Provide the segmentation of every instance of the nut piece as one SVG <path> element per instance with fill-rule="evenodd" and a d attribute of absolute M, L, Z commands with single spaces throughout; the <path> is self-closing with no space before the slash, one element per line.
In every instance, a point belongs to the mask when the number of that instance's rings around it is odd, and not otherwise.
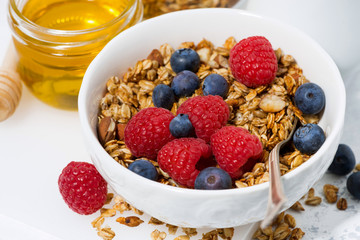
<path fill-rule="evenodd" d="M 299 201 L 298 201 L 294 203 L 290 208 L 296 211 L 304 211 L 305 210 L 302 205 Z"/>
<path fill-rule="evenodd" d="M 154 60 L 158 62 L 160 66 L 163 66 L 164 65 L 164 61 L 163 57 L 161 53 L 158 49 L 153 49 L 151 53 L 148 55 L 147 59 L 150 60 Z"/>
<path fill-rule="evenodd" d="M 160 231 L 156 229 L 157 230 L 154 230 L 151 234 L 151 240 L 161 240 L 165 239 L 167 235 L 166 234 L 165 232 L 160 232 Z"/>
<path fill-rule="evenodd" d="M 262 232 L 260 228 L 258 228 L 254 233 L 252 236 L 253 239 L 260 239 L 258 238 L 262 236 Z"/>
<path fill-rule="evenodd" d="M 115 203 L 113 207 L 113 209 L 118 210 L 121 214 L 125 211 L 127 211 L 131 209 L 130 205 L 124 200 L 119 196 L 116 196 L 114 201 Z"/>
<path fill-rule="evenodd" d="M 101 216 L 106 217 L 112 217 L 116 215 L 116 209 L 112 209 L 102 208 L 100 210 Z"/>
<path fill-rule="evenodd" d="M 338 187 L 335 186 L 330 184 L 325 184 L 323 187 L 324 192 L 326 190 L 332 189 L 330 190 L 332 190 L 336 192 L 337 193 L 338 191 Z"/>
<path fill-rule="evenodd" d="M 216 56 L 214 60 L 217 63 L 222 67 L 227 68 L 229 67 L 228 59 L 223 56 L 219 54 L 219 55 Z"/>
<path fill-rule="evenodd" d="M 101 229 L 101 225 L 103 224 L 105 220 L 103 216 L 101 216 L 97 218 L 91 222 L 93 228 L 95 228 L 99 230 Z"/>
<path fill-rule="evenodd" d="M 301 237 L 303 237 L 305 233 L 299 228 L 294 228 L 296 229 L 293 229 L 291 233 L 290 240 L 299 240 L 303 238 Z"/>
<path fill-rule="evenodd" d="M 110 117 L 105 117 L 101 119 L 99 124 L 98 127 L 98 136 L 99 140 L 102 145 L 105 145 L 105 143 L 111 140 L 115 139 L 116 131 L 116 125 L 114 120 Z"/>
<path fill-rule="evenodd" d="M 198 50 L 197 51 L 198 54 L 200 58 L 200 62 L 201 61 L 206 63 L 209 62 L 210 58 L 211 49 L 206 47 L 205 47 L 203 48 L 202 48 Z"/>
<path fill-rule="evenodd" d="M 316 196 L 312 197 L 309 197 L 309 198 L 305 200 L 305 204 L 307 205 L 316 206 L 320 204 L 322 200 L 320 197 Z"/>
<path fill-rule="evenodd" d="M 284 222 L 288 224 L 290 226 L 288 227 L 294 228 L 296 226 L 296 222 L 295 218 L 291 215 L 290 214 L 286 214 L 284 218 Z"/>
<path fill-rule="evenodd" d="M 175 226 L 170 224 L 166 224 L 166 227 L 168 227 L 168 230 L 169 234 L 174 234 L 172 235 L 176 234 L 178 227 L 179 226 Z"/>
<path fill-rule="evenodd" d="M 119 123 L 116 128 L 117 128 L 117 137 L 120 141 L 124 140 L 124 133 L 126 125 L 127 124 Z"/>
<path fill-rule="evenodd" d="M 346 210 L 347 208 L 347 200 L 344 198 L 340 198 L 337 203 L 337 208 L 340 210 Z"/>
<path fill-rule="evenodd" d="M 271 226 L 269 226 L 263 229 L 261 229 L 262 233 L 267 236 L 273 235 L 273 227 Z"/>
<path fill-rule="evenodd" d="M 355 170 L 356 171 L 360 171 L 360 164 L 356 164 L 354 171 Z"/>
<path fill-rule="evenodd" d="M 151 217 L 148 223 L 149 224 L 158 225 L 162 225 L 165 223 L 153 217 Z"/>
<path fill-rule="evenodd" d="M 107 198 L 105 204 L 105 205 L 110 203 L 112 200 L 114 196 L 114 194 L 113 193 L 109 193 L 107 194 Z"/>
<path fill-rule="evenodd" d="M 274 220 L 272 224 L 273 225 L 278 225 L 282 222 L 284 218 L 285 212 L 284 211 L 280 213 Z"/>
<path fill-rule="evenodd" d="M 197 231 L 196 228 L 182 228 L 183 232 L 190 237 L 193 236 L 197 235 Z"/>
<path fill-rule="evenodd" d="M 220 228 L 222 229 L 217 229 L 217 232 L 219 236 L 223 239 L 228 239 L 228 240 L 232 239 L 232 238 L 234 234 L 234 228 Z"/>
<path fill-rule="evenodd" d="M 277 240 L 283 240 L 285 239 L 290 235 L 291 231 L 289 228 L 288 224 L 284 223 L 282 223 L 275 229 L 274 234 L 274 239 Z"/>
<path fill-rule="evenodd" d="M 218 239 L 218 234 L 216 230 L 212 230 L 212 231 L 202 234 L 202 240 L 214 240 Z"/>
<path fill-rule="evenodd" d="M 115 236 L 115 232 L 110 229 L 112 228 L 107 227 L 105 228 L 101 228 L 103 229 L 99 230 L 97 234 L 99 234 L 97 235 L 103 238 L 103 240 L 110 240 L 114 238 Z"/>
<path fill-rule="evenodd" d="M 268 112 L 274 112 L 272 113 L 278 112 L 285 108 L 286 104 L 284 100 L 278 96 L 277 95 L 267 94 L 262 98 L 262 99 L 259 105 L 259 106 L 263 111 Z"/>
<path fill-rule="evenodd" d="M 315 196 L 315 192 L 314 188 L 310 188 L 308 192 L 308 198 L 311 198 Z"/>
<path fill-rule="evenodd" d="M 145 222 L 138 217 L 136 216 L 131 216 L 127 217 L 120 217 L 115 220 L 121 224 L 123 224 L 130 227 L 134 227 L 138 226 L 142 223 Z"/>
<path fill-rule="evenodd" d="M 328 184 L 325 184 L 323 188 L 324 193 L 326 200 L 330 203 L 335 203 L 337 200 L 337 196 L 338 188 L 336 186 Z"/>

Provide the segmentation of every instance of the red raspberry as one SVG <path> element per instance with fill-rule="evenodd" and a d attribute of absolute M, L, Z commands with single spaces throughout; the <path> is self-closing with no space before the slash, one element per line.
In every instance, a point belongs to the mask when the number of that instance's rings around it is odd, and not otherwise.
<path fill-rule="evenodd" d="M 198 96 L 190 98 L 180 105 L 177 111 L 177 114 L 188 114 L 191 122 L 195 130 L 197 137 L 209 142 L 212 134 L 217 130 L 226 125 L 230 115 L 229 108 L 226 102 L 219 96 L 207 95 L 209 96 Z"/>
<path fill-rule="evenodd" d="M 247 130 L 240 127 L 230 126 L 226 126 L 219 130 L 211 136 L 211 145 L 213 153 L 217 162 L 221 168 L 227 171 L 232 178 L 237 178 L 247 171 L 251 170 L 255 163 L 257 159 L 261 156 L 262 152 L 262 145 L 258 137 L 249 133 Z"/>
<path fill-rule="evenodd" d="M 153 107 L 143 109 L 134 116 L 130 120 L 127 124 L 124 133 L 124 138 L 126 146 L 128 147 L 133 155 L 137 157 L 145 157 L 150 159 L 155 160 L 158 152 L 165 144 L 174 139 L 169 130 L 169 125 L 174 116 L 170 111 L 163 108 L 157 108 Z"/>
<path fill-rule="evenodd" d="M 180 184 L 189 187 L 194 187 L 194 183 L 196 178 L 200 171 L 206 167 L 216 164 L 213 158 L 210 146 L 200 139 L 196 138 L 180 138 L 172 141 L 168 143 L 159 151 L 157 159 L 160 168 L 164 171 L 169 174 L 170 177 Z"/>
<path fill-rule="evenodd" d="M 59 177 L 58 182 L 59 189 L 62 196 L 67 205 L 74 211 L 79 214 L 88 215 L 93 213 L 100 209 L 104 204 L 107 198 L 107 183 L 97 170 L 92 164 L 85 162 L 76 162 L 72 161 L 63 170 Z"/>
<path fill-rule="evenodd" d="M 271 44 L 265 37 L 261 36 L 253 36 L 242 40 L 233 47 L 230 52 L 229 64 L 234 78 L 248 87 L 257 87 L 261 85 L 265 85 L 271 83 L 275 78 L 278 66 L 276 56 Z"/>

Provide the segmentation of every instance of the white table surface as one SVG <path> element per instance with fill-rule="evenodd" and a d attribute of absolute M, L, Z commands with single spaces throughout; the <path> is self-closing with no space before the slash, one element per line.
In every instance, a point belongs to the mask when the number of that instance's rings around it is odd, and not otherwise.
<path fill-rule="evenodd" d="M 14 115 L 0 124 L 0 240 L 16 240 L 25 239 L 29 240 L 50 239 L 72 240 L 79 239 L 100 239 L 91 225 L 91 221 L 97 217 L 99 213 L 88 216 L 79 215 L 71 211 L 63 201 L 58 191 L 57 180 L 62 169 L 71 161 L 90 161 L 83 141 L 77 112 L 59 110 L 48 106 L 39 101 L 24 87 L 21 101 Z M 334 204 L 329 204 L 324 200 L 320 206 L 312 207 L 304 205 L 305 211 L 300 213 L 290 212 L 297 219 L 297 225 L 306 233 L 303 239 L 360 239 L 360 217 L 358 213 L 360 202 L 349 195 L 345 187 L 345 177 L 336 177 L 330 174 L 326 174 L 314 187 L 317 195 L 323 197 L 322 187 L 326 182 L 340 187 L 339 196 L 347 199 L 349 208 L 345 211 L 339 211 Z M 358 159 L 360 155 L 360 127 L 358 123 L 360 112 L 358 105 L 360 101 L 360 68 L 351 72 L 342 73 L 346 84 L 348 97 L 345 126 L 342 142 L 351 146 Z M 115 239 L 150 239 L 150 234 L 155 228 L 167 232 L 167 227 L 149 225 L 145 223 L 136 228 L 128 228 L 115 222 L 116 217 L 106 221 L 116 233 Z M 0 0 L 0 63 L 3 59 L 10 39 L 10 30 L 7 24 L 6 15 L 6 0 Z M 239 226 L 235 231 L 234 239 L 244 239 L 243 234 L 247 228 Z M 190 239 L 199 239 L 202 233 L 212 229 L 199 229 L 199 235 Z M 140 217 L 146 222 L 150 219 L 146 214 Z M 174 239 L 176 235 L 168 235 L 167 239 Z"/>

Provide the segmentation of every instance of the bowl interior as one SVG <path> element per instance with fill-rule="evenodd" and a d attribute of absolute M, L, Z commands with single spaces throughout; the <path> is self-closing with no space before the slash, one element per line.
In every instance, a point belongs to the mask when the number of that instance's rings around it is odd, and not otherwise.
<path fill-rule="evenodd" d="M 312 171 L 313 166 L 320 161 L 325 161 L 320 157 L 335 146 L 343 126 L 345 110 L 345 90 L 340 74 L 334 62 L 324 50 L 313 40 L 297 29 L 275 20 L 261 17 L 245 11 L 234 9 L 198 9 L 175 12 L 147 20 L 128 29 L 110 41 L 89 66 L 84 77 L 79 96 L 79 112 L 81 123 L 86 141 L 92 154 L 100 154 L 102 164 L 95 163 L 100 172 L 109 179 L 115 181 L 119 180 L 115 173 L 117 171 L 123 171 L 121 166 L 108 155 L 97 140 L 96 128 L 99 103 L 104 94 L 107 80 L 112 76 L 121 76 L 139 60 L 145 59 L 152 49 L 157 48 L 166 42 L 175 48 L 181 43 L 187 41 L 199 42 L 204 38 L 210 41 L 216 46 L 221 46 L 229 36 L 233 36 L 238 41 L 248 36 L 261 35 L 269 39 L 274 49 L 281 48 L 285 54 L 291 54 L 302 69 L 306 78 L 322 87 L 326 96 L 326 107 L 319 125 L 326 131 L 327 139 L 319 151 L 309 160 L 293 171 L 282 177 L 286 180 L 295 179 L 303 171 Z M 229 195 L 234 194 L 247 194 L 268 188 L 268 183 L 261 184 L 242 189 L 234 189 L 222 191 L 199 191 L 188 189 L 178 189 L 153 182 L 144 180 L 132 173 L 124 173 L 145 185 L 172 191 L 180 191 L 185 194 L 214 196 L 221 194 Z M 327 166 L 332 162 L 328 160 L 322 165 Z M 299 197 L 306 192 L 300 192 Z"/>

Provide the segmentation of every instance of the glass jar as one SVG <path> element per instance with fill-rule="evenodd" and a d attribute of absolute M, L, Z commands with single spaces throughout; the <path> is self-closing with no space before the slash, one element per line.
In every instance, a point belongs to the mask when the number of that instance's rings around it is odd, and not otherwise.
<path fill-rule="evenodd" d="M 233 7 L 237 8 L 246 0 L 143 0 L 144 10 L 144 19 L 151 18 L 162 14 L 176 11 L 180 10 L 200 8 L 229 8 Z"/>
<path fill-rule="evenodd" d="M 110 40 L 120 32 L 142 20 L 143 8 L 141 0 L 38 0 L 9 0 L 9 21 L 12 32 L 13 40 L 19 59 L 17 69 L 23 81 L 33 94 L 42 101 L 52 106 L 64 109 L 77 109 L 77 99 L 83 76 L 88 66 L 93 59 L 105 45 Z"/>

